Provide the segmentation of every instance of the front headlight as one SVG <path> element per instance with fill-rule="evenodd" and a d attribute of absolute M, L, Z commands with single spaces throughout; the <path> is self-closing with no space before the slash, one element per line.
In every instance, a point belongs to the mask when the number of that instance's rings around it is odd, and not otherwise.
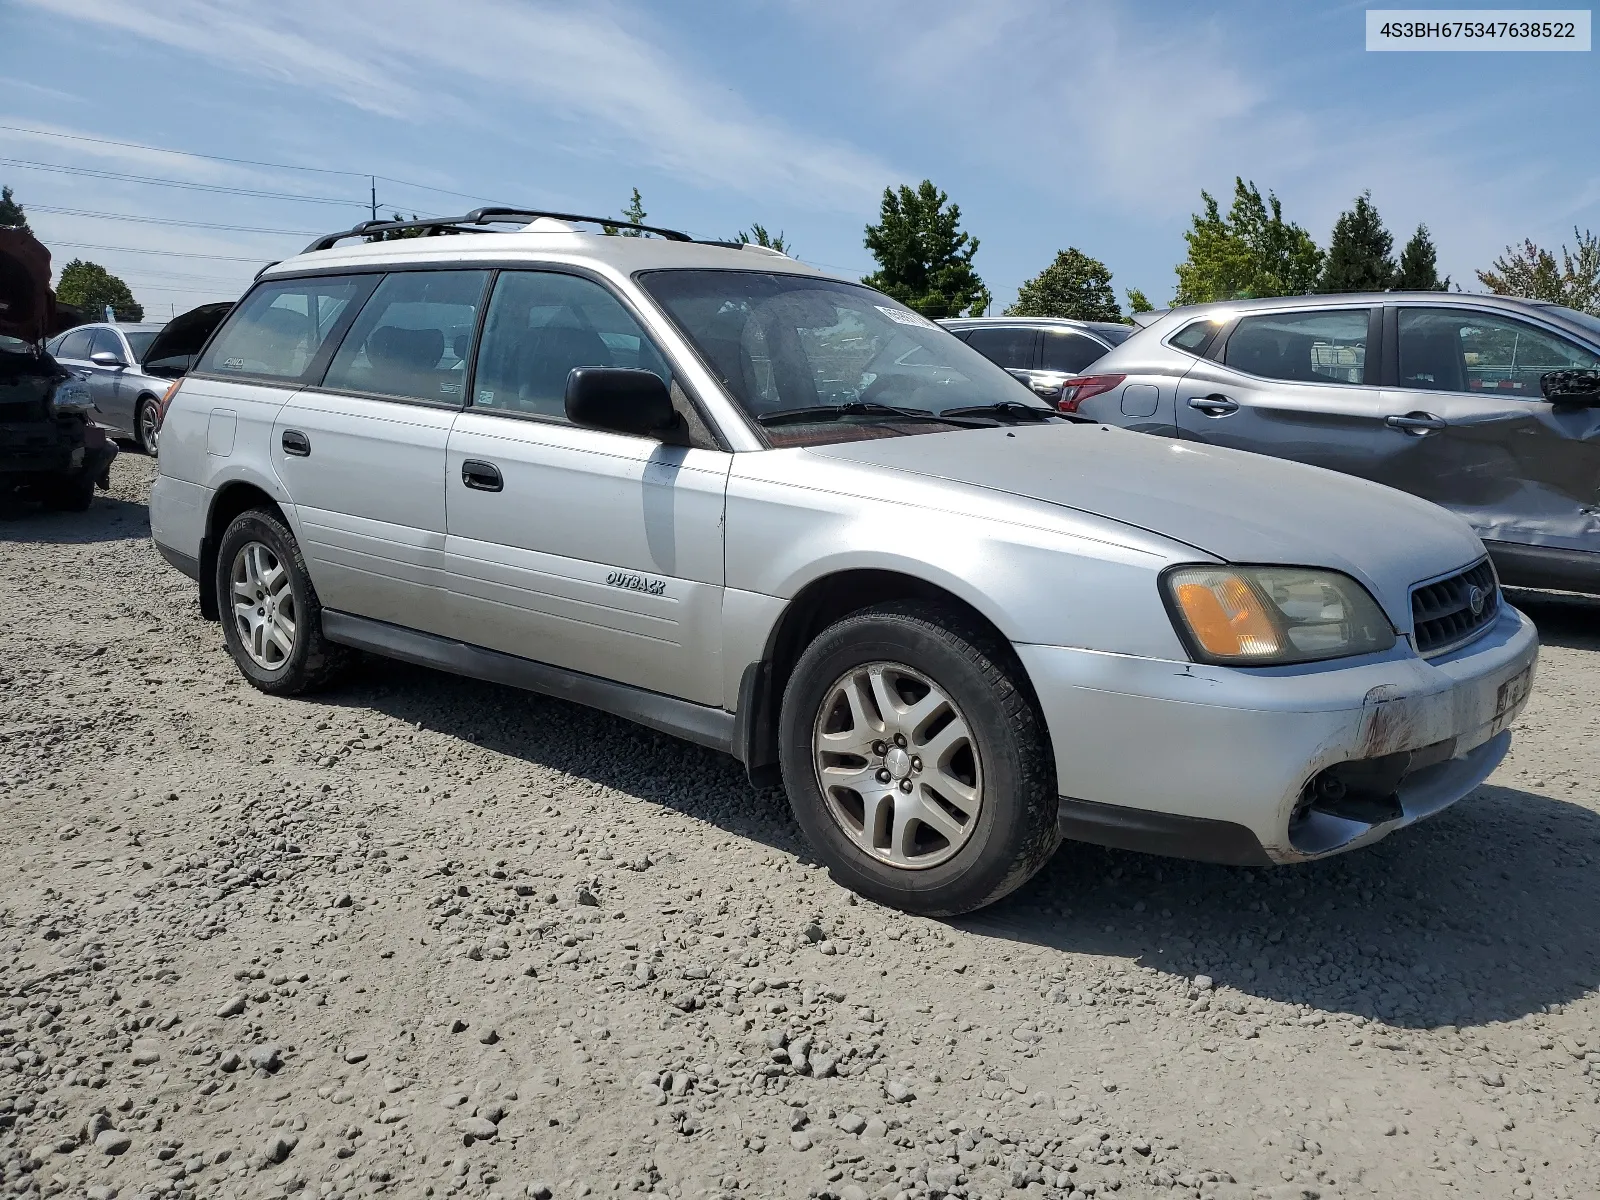
<path fill-rule="evenodd" d="M 1296 567 L 1185 566 L 1170 569 L 1161 576 L 1165 599 L 1179 633 L 1196 661 L 1227 665 L 1274 665 L 1309 662 L 1387 650 L 1398 640 L 1394 628 L 1370 594 L 1358 582 L 1338 572 Z"/>

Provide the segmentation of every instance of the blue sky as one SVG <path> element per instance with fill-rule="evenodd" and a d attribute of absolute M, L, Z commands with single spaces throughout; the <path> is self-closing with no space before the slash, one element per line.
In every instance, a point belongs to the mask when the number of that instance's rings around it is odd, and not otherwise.
<path fill-rule="evenodd" d="M 653 221 L 720 238 L 756 221 L 786 233 L 803 259 L 855 276 L 873 268 L 861 241 L 885 185 L 931 178 L 961 206 L 965 227 L 982 239 L 976 264 L 1000 303 L 1069 244 L 1106 261 L 1116 280 L 1166 303 L 1202 187 L 1225 197 L 1238 173 L 1281 196 L 1287 213 L 1324 244 L 1336 215 L 1367 187 L 1399 244 L 1423 220 L 1440 246 L 1442 268 L 1466 287 L 1506 244 L 1527 237 L 1552 246 L 1600 223 L 1600 59 L 1591 54 L 1377 54 L 1364 51 L 1364 4 L 1243 1 L 1206 7 L 1155 0 L 1125 4 L 1053 0 L 744 0 L 740 3 L 475 0 L 0 0 L 0 126 L 186 150 L 177 155 L 0 129 L 0 180 L 12 185 L 60 265 L 78 255 L 126 277 L 152 316 L 240 293 L 259 263 L 296 252 L 309 236 L 207 227 L 323 232 L 362 219 L 368 184 L 354 173 L 378 173 L 383 209 L 433 214 L 467 210 L 482 201 L 614 213 L 637 185 Z M 179 189 L 42 169 L 48 166 L 92 169 L 317 200 Z M 210 161 L 195 153 L 321 168 L 325 173 Z M 44 211 L 47 207 L 160 219 L 168 225 Z"/>

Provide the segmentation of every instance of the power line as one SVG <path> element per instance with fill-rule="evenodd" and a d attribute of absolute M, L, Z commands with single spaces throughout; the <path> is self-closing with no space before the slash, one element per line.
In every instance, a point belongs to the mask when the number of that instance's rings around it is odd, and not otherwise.
<path fill-rule="evenodd" d="M 48 245 L 74 248 L 172 257 L 201 259 L 258 264 L 267 261 L 264 257 L 248 257 L 228 256 L 126 247 L 51 240 Z"/>
<path fill-rule="evenodd" d="M 256 227 L 238 225 L 196 222 L 121 214 L 107 213 L 30 204 L 27 208 L 32 211 L 62 215 L 67 215 L 183 227 L 292 236 L 317 236 L 325 231 L 313 231 Z"/>
<path fill-rule="evenodd" d="M 43 137 L 122 147 L 189 158 L 194 158 L 281 170 L 292 170 L 349 176 L 360 178 L 377 178 L 387 182 L 493 204 L 498 202 L 491 198 L 451 190 L 369 172 L 330 168 L 311 167 L 176 150 L 137 143 L 0 124 L 0 130 Z"/>
<path fill-rule="evenodd" d="M 267 199 L 367 207 L 364 201 L 239 188 L 144 176 L 57 164 L 50 164 L 10 158 L 0 158 L 0 164 L 16 167 L 103 179 L 172 187 L 203 192 L 236 195 Z"/>

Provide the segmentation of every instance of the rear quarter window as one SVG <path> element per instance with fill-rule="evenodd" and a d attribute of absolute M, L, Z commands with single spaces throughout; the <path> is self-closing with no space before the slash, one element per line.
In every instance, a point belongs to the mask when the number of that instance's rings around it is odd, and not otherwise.
<path fill-rule="evenodd" d="M 375 286 L 375 275 L 325 277 L 264 282 L 252 291 L 231 314 L 201 358 L 196 372 L 223 378 L 305 381 L 315 365 L 327 361 L 322 351 L 343 332 L 357 308 Z"/>

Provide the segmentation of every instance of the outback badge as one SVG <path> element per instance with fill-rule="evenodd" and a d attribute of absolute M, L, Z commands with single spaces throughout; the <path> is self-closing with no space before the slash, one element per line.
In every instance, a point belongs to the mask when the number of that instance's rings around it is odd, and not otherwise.
<path fill-rule="evenodd" d="M 664 580 L 652 579 L 630 572 L 612 571 L 606 578 L 606 583 L 610 586 L 644 593 L 650 595 L 661 595 L 665 592 L 666 584 Z"/>

